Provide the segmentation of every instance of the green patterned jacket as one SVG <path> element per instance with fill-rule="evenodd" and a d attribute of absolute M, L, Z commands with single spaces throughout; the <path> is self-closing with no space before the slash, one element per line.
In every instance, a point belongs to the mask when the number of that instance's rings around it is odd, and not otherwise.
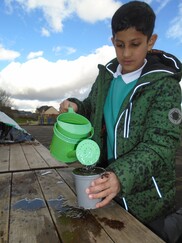
<path fill-rule="evenodd" d="M 79 109 L 79 113 L 89 118 L 94 128 L 94 135 L 93 139 L 98 143 L 101 149 L 101 156 L 98 165 L 106 167 L 115 172 L 121 182 L 122 188 L 117 198 L 120 203 L 124 203 L 125 208 L 141 221 L 147 223 L 161 216 L 168 214 L 174 209 L 175 189 L 175 154 L 180 141 L 182 120 L 181 111 L 181 89 L 179 83 L 182 76 L 182 66 L 178 59 L 170 54 L 158 50 L 154 50 L 147 55 L 147 62 L 135 87 L 126 98 L 120 109 L 115 129 L 115 157 L 114 161 L 107 162 L 106 132 L 103 115 L 103 109 L 109 86 L 118 65 L 117 59 L 114 59 L 105 66 L 98 64 L 99 73 L 88 97 L 83 101 L 73 98 L 68 99 L 77 103 Z"/>

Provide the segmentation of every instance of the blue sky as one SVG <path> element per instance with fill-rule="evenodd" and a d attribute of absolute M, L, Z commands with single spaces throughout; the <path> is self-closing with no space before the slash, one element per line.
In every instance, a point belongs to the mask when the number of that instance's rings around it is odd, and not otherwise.
<path fill-rule="evenodd" d="M 15 108 L 29 110 L 34 110 L 42 105 L 52 105 L 58 109 L 60 101 L 70 96 L 83 98 L 87 95 L 93 82 L 97 74 L 97 63 L 106 64 L 115 54 L 111 42 L 110 20 L 117 7 L 129 1 L 99 0 L 69 0 L 65 1 L 61 0 L 0 0 L 0 14 L 1 18 L 0 25 L 0 86 L 10 94 Z M 158 35 L 158 39 L 155 48 L 164 50 L 175 55 L 182 61 L 182 0 L 149 0 L 145 2 L 150 4 L 157 16 L 155 31 Z"/>

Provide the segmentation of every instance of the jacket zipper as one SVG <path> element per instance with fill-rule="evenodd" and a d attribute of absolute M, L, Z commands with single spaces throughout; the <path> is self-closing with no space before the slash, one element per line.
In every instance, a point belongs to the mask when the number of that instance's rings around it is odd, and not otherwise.
<path fill-rule="evenodd" d="M 125 138 L 129 138 L 130 123 L 132 110 L 132 101 L 133 97 L 139 88 L 145 85 L 147 85 L 151 83 L 149 82 L 145 82 L 147 83 L 138 84 L 140 85 L 136 86 L 133 92 L 130 97 L 129 102 L 129 107 L 123 111 L 119 117 L 115 127 L 114 134 L 114 158 L 117 159 L 117 132 L 118 126 L 120 122 L 120 121 L 124 114 L 125 114 L 124 131 L 123 137 Z"/>

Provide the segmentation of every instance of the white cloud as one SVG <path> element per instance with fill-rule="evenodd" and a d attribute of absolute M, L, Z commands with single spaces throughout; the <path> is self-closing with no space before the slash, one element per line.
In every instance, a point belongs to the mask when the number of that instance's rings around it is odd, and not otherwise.
<path fill-rule="evenodd" d="M 50 35 L 49 29 L 48 31 L 47 29 L 43 27 L 41 31 L 42 36 L 44 36 L 49 37 Z"/>
<path fill-rule="evenodd" d="M 31 59 L 38 57 L 43 56 L 43 51 L 40 51 L 36 52 L 30 52 L 27 57 L 28 60 Z"/>
<path fill-rule="evenodd" d="M 167 32 L 167 37 L 169 38 L 178 39 L 182 44 L 182 27 L 181 29 L 182 23 L 182 3 L 180 4 L 179 5 L 179 12 L 177 16 L 171 21 L 171 26 Z"/>
<path fill-rule="evenodd" d="M 16 51 L 5 49 L 0 43 L 0 60 L 10 60 L 10 61 L 15 59 L 20 56 L 20 53 Z"/>
<path fill-rule="evenodd" d="M 64 46 L 55 46 L 57 47 L 53 47 L 53 51 L 57 56 L 62 54 L 63 53 L 61 52 L 66 53 L 66 55 L 70 55 L 76 52 L 76 49 L 72 47 Z"/>
<path fill-rule="evenodd" d="M 145 0 L 144 2 L 148 3 L 146 4 L 151 4 L 153 0 Z"/>
<path fill-rule="evenodd" d="M 70 55 L 76 52 L 76 49 L 71 47 L 68 47 L 67 50 L 67 54 Z"/>
<path fill-rule="evenodd" d="M 58 111 L 59 109 L 59 104 L 58 102 L 50 101 L 44 102 L 37 100 L 31 101 L 33 100 L 27 100 L 11 99 L 13 104 L 13 109 L 17 109 L 21 107 L 22 108 L 18 110 L 23 110 L 28 111 L 35 112 L 36 108 L 38 108 L 44 105 L 52 106 L 56 108 Z"/>
<path fill-rule="evenodd" d="M 75 11 L 80 18 L 88 22 L 89 22 L 93 23 L 97 21 L 102 20 L 109 18 L 111 18 L 113 14 L 120 5 L 121 7 L 121 3 L 119 1 L 107 0 L 98 0 L 95 2 L 96 1 L 84 0 L 76 0 L 78 1 L 74 1 L 75 9 Z"/>
<path fill-rule="evenodd" d="M 30 12 L 37 9 L 41 10 L 50 28 L 50 31 L 46 28 L 42 26 L 42 35 L 49 36 L 50 32 L 51 31 L 56 32 L 61 32 L 63 28 L 63 23 L 66 18 L 72 17 L 73 14 L 75 14 L 85 21 L 93 23 L 97 21 L 106 19 L 112 17 L 113 13 L 121 4 L 121 2 L 112 0 L 99 0 L 95 1 L 87 0 L 34 0 L 13 0 L 15 1 L 9 0 L 5 0 L 6 4 L 12 12 L 13 6 L 13 2 L 17 3 L 21 6 L 24 11 Z"/>
<path fill-rule="evenodd" d="M 39 58 L 28 60 L 26 63 L 12 62 L 0 72 L 0 86 L 6 87 L 6 91 L 10 93 L 14 103 L 17 108 L 22 109 L 22 107 L 28 109 L 32 109 L 45 104 L 57 104 L 57 108 L 60 101 L 71 96 L 77 97 L 81 99 L 85 97 L 88 93 L 92 84 L 95 80 L 98 71 L 97 67 L 98 63 L 105 64 L 116 55 L 113 46 L 104 46 L 99 48 L 93 53 L 87 56 L 82 56 L 77 59 L 72 61 L 64 60 L 59 60 L 56 62 L 50 62 L 42 57 L 37 57 Z"/>
<path fill-rule="evenodd" d="M 159 6 L 157 10 L 156 9 L 156 13 L 159 13 L 162 9 L 166 7 L 167 4 L 171 1 L 173 0 L 157 0 L 157 1 L 159 4 Z"/>

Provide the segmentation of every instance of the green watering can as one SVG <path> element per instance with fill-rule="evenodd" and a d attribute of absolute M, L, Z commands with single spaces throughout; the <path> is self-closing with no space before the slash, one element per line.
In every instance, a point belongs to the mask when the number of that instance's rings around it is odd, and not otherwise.
<path fill-rule="evenodd" d="M 57 122 L 54 124 L 52 141 L 50 147 L 50 152 L 54 158 L 61 162 L 70 163 L 68 162 L 73 162 L 78 160 L 76 153 L 76 149 L 78 144 L 82 141 L 86 139 L 86 140 L 90 140 L 94 134 L 94 130 L 89 120 L 83 116 L 76 113 L 74 111 L 71 106 L 70 108 L 69 106 L 68 112 L 60 114 L 57 118 Z M 93 141 L 92 146 L 93 148 L 93 143 L 96 143 Z"/>

